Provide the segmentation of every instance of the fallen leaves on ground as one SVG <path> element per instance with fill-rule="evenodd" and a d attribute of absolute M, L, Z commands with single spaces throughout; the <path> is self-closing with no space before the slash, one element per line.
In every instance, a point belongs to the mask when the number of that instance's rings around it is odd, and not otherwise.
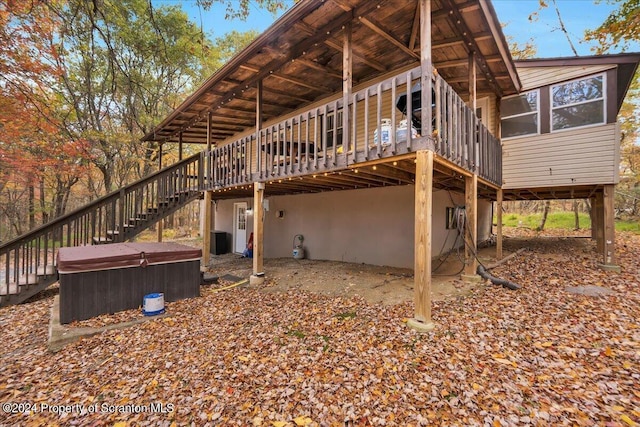
<path fill-rule="evenodd" d="M 241 287 L 218 293 L 203 286 L 202 297 L 168 304 L 170 316 L 123 330 L 113 330 L 70 344 L 57 354 L 47 353 L 46 340 L 51 298 L 0 310 L 3 347 L 0 359 L 0 402 L 41 403 L 99 409 L 90 415 L 73 410 L 15 414 L 0 413 L 0 425 L 237 425 L 241 426 L 470 425 L 506 426 L 515 425 L 637 426 L 640 422 L 640 256 L 640 236 L 621 233 L 618 237 L 618 260 L 622 273 L 600 271 L 593 243 L 588 239 L 549 238 L 552 244 L 536 245 L 491 271 L 496 275 L 523 285 L 518 292 L 491 285 L 477 288 L 471 295 L 432 303 L 434 330 L 423 335 L 407 328 L 404 320 L 413 316 L 413 303 L 388 306 L 367 304 L 363 299 L 338 297 L 301 292 L 269 293 Z M 565 286 L 603 285 L 616 293 L 596 297 L 566 293 Z"/>

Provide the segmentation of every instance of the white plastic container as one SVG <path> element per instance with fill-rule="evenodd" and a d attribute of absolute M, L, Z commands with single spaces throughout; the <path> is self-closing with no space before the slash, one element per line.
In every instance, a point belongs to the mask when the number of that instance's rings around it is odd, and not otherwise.
<path fill-rule="evenodd" d="M 164 297 L 164 293 L 152 293 L 144 296 L 143 301 L 143 314 L 146 316 L 153 316 L 161 314 L 165 312 Z"/>

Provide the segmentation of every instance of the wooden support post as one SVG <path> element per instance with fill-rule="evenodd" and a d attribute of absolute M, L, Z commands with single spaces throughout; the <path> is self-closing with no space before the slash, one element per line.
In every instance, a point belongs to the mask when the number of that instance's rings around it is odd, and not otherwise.
<path fill-rule="evenodd" d="M 211 237 L 212 214 L 212 199 L 213 191 L 204 191 L 204 206 L 205 210 L 204 215 L 204 230 L 202 238 L 203 245 L 202 250 L 203 251 L 202 262 L 203 267 L 208 267 L 210 260 Z"/>
<path fill-rule="evenodd" d="M 254 239 L 253 240 L 253 273 L 250 279 L 250 284 L 257 285 L 264 283 L 264 262 L 263 258 L 264 240 L 264 213 L 263 204 L 265 183 L 255 182 L 254 187 L 253 226 Z"/>
<path fill-rule="evenodd" d="M 477 90 L 476 67 L 475 52 L 470 52 L 468 60 L 469 74 L 469 106 L 472 110 L 475 116 L 477 107 Z"/>
<path fill-rule="evenodd" d="M 480 277 L 476 274 L 477 266 L 477 261 L 476 257 L 477 251 L 477 184 L 478 176 L 475 174 L 465 178 L 465 206 L 466 216 L 464 241 L 465 239 L 465 267 L 462 279 L 468 281 L 479 281 Z"/>
<path fill-rule="evenodd" d="M 261 134 L 263 119 L 263 87 L 262 80 L 259 80 L 256 85 L 256 171 L 260 173 L 262 172 L 262 147 Z"/>
<path fill-rule="evenodd" d="M 160 179 L 159 184 L 161 188 L 158 191 L 158 203 L 164 199 L 164 198 L 170 196 L 166 193 L 168 189 L 164 187 L 164 182 Z M 163 225 L 164 218 L 161 218 L 157 223 L 157 241 L 162 243 Z M 159 164 L 159 170 L 162 170 L 163 166 L 162 162 L 163 152 L 163 146 L 161 143 L 159 146 L 158 162 Z"/>
<path fill-rule="evenodd" d="M 349 104 L 352 94 L 352 87 L 353 83 L 352 74 L 353 63 L 352 42 L 352 27 L 350 21 L 344 28 L 343 59 L 343 121 L 342 126 L 343 132 L 342 137 L 343 153 L 347 156 L 351 148 L 350 145 L 351 134 L 350 129 L 350 115 Z"/>
<path fill-rule="evenodd" d="M 614 204 L 615 184 L 605 184 L 603 192 L 603 229 L 604 239 L 603 262 L 600 267 L 604 269 L 620 272 L 620 267 L 616 265 L 615 246 L 615 221 Z"/>
<path fill-rule="evenodd" d="M 591 196 L 589 200 L 590 204 L 590 210 L 589 215 L 590 213 L 591 227 L 591 240 L 595 241 L 597 236 L 596 235 L 596 208 L 596 198 Z"/>
<path fill-rule="evenodd" d="M 183 160 L 183 132 L 180 132 L 179 134 L 178 149 L 178 159 L 179 161 Z"/>
<path fill-rule="evenodd" d="M 431 318 L 431 266 L 432 244 L 433 164 L 434 153 L 429 150 L 421 150 L 416 153 L 415 200 L 415 222 L 414 243 L 415 247 L 414 274 L 414 291 L 415 317 L 407 322 L 408 326 L 420 331 L 427 331 L 434 328 Z"/>
<path fill-rule="evenodd" d="M 604 253 L 604 195 L 603 191 L 598 191 L 595 196 L 595 210 L 594 221 L 596 240 L 596 245 L 598 253 Z"/>
<path fill-rule="evenodd" d="M 503 257 L 503 244 L 502 223 L 503 201 L 503 190 L 499 189 L 497 192 L 496 215 L 497 222 L 497 226 L 496 251 L 496 260 L 500 261 Z"/>
<path fill-rule="evenodd" d="M 420 48 L 421 64 L 421 106 L 429 106 L 432 104 L 432 79 L 433 75 L 432 56 L 431 17 L 431 0 L 420 0 L 420 36 L 421 44 Z M 420 132 L 422 136 L 431 136 L 433 131 L 432 126 L 432 108 L 421 108 L 421 128 Z M 409 126 L 408 134 L 410 134 L 410 124 Z"/>

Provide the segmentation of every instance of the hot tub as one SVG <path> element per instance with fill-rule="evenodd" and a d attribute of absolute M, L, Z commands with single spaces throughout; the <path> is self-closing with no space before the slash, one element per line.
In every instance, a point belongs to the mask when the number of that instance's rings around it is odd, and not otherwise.
<path fill-rule="evenodd" d="M 153 293 L 163 293 L 165 301 L 171 301 L 200 296 L 200 267 L 201 249 L 168 242 L 166 243 L 120 243 L 101 245 L 60 248 L 57 257 L 60 288 L 60 320 L 63 324 L 78 320 L 83 320 L 103 314 L 141 307 L 145 295 Z"/>

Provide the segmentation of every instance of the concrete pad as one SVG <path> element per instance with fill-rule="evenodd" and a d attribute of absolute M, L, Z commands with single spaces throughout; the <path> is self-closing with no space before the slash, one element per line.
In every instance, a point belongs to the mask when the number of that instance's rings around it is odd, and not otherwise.
<path fill-rule="evenodd" d="M 148 316 L 130 321 L 105 326 L 98 328 L 75 328 L 60 324 L 60 316 L 59 295 L 56 295 L 53 302 L 49 327 L 49 334 L 48 347 L 49 351 L 54 352 L 60 351 L 66 344 L 79 340 L 80 338 L 92 336 L 109 330 L 122 329 L 149 321 L 158 319 L 168 317 L 167 313 L 154 316 Z"/>
<path fill-rule="evenodd" d="M 598 267 L 603 270 L 606 271 L 610 271 L 618 273 L 622 272 L 620 266 L 616 265 L 608 264 L 598 264 Z"/>
<path fill-rule="evenodd" d="M 478 283 L 484 280 L 482 277 L 476 274 L 472 275 L 461 274 L 460 277 L 461 280 L 468 283 Z"/>
<path fill-rule="evenodd" d="M 435 328 L 435 324 L 432 322 L 426 322 L 413 318 L 409 319 L 408 318 L 407 325 L 408 327 L 422 333 L 431 331 Z"/>
<path fill-rule="evenodd" d="M 593 285 L 586 285 L 584 286 L 577 286 L 573 287 L 569 286 L 565 287 L 565 291 L 570 292 L 568 293 L 590 296 L 601 296 L 612 295 L 616 293 L 612 290 L 604 287 Z"/>
<path fill-rule="evenodd" d="M 264 283 L 265 279 L 264 275 L 251 275 L 249 281 L 249 283 L 251 286 L 260 285 Z"/>

